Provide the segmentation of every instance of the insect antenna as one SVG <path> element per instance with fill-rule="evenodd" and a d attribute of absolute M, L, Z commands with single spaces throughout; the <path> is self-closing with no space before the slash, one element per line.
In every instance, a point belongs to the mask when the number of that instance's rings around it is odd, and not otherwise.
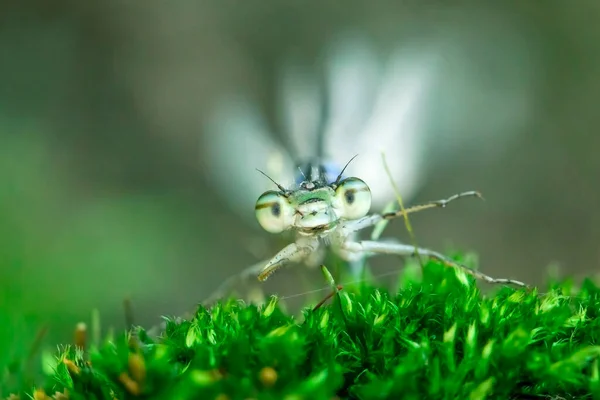
<path fill-rule="evenodd" d="M 281 192 L 285 194 L 288 192 L 283 186 L 278 183 L 264 172 L 258 169 L 256 170 L 266 177 L 270 180 L 278 187 Z"/>
<path fill-rule="evenodd" d="M 333 184 L 333 185 L 337 185 L 341 179 L 343 174 L 348 165 L 359 155 L 357 154 L 351 158 L 344 167 L 341 171 L 340 173 Z"/>

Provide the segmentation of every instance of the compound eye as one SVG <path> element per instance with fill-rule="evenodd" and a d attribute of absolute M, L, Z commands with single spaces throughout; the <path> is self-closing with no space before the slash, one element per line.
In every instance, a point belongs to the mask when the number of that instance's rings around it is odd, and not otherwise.
<path fill-rule="evenodd" d="M 255 207 L 255 213 L 258 221 L 262 228 L 271 233 L 279 233 L 285 231 L 293 225 L 293 220 L 294 212 L 293 208 L 285 197 L 281 193 L 274 191 L 267 191 L 260 196 L 257 201 Z"/>
<path fill-rule="evenodd" d="M 357 219 L 363 217 L 369 212 L 371 205 L 371 193 L 369 187 L 365 182 L 358 178 L 350 177 L 341 181 L 336 189 L 336 196 L 341 218 L 349 219 Z"/>

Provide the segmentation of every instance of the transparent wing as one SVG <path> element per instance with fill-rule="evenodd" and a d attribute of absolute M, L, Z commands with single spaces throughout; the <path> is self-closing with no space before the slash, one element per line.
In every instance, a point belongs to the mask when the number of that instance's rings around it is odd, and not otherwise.
<path fill-rule="evenodd" d="M 410 199 L 415 193 L 421 181 L 424 145 L 426 108 L 431 91 L 436 65 L 434 56 L 425 51 L 414 51 L 410 48 L 401 48 L 386 60 L 379 57 L 366 41 L 354 36 L 342 40 L 333 47 L 327 69 L 327 81 L 329 85 L 329 118 L 325 135 L 329 155 L 336 160 L 343 162 L 358 154 L 347 170 L 347 174 L 359 176 L 371 187 L 374 207 L 380 209 L 394 197 L 393 190 L 383 167 L 381 153 L 385 152 L 388 165 L 404 199 Z"/>
<path fill-rule="evenodd" d="M 288 137 L 295 161 L 305 160 L 316 157 L 317 144 L 320 127 L 322 123 L 324 101 L 321 89 L 314 70 L 304 65 L 296 57 L 288 57 L 283 61 L 278 78 L 278 104 L 285 131 L 281 133 Z"/>
<path fill-rule="evenodd" d="M 218 102 L 212 112 L 207 116 L 201 146 L 201 156 L 205 161 L 207 178 L 213 185 L 225 202 L 252 226 L 258 227 L 254 215 L 254 205 L 257 199 L 264 191 L 276 189 L 275 185 L 255 169 L 260 169 L 282 185 L 287 186 L 292 183 L 293 165 L 291 155 L 275 141 L 261 111 L 249 97 L 240 95 L 227 96 Z"/>

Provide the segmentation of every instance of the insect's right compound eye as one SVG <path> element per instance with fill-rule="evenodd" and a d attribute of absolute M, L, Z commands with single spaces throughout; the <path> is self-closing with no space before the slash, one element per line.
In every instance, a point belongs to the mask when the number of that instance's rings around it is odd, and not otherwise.
<path fill-rule="evenodd" d="M 336 190 L 336 196 L 340 205 L 339 207 L 342 217 L 351 220 L 361 218 L 369 212 L 371 204 L 371 193 L 367 184 L 359 178 L 349 177 L 340 182 Z"/>
<path fill-rule="evenodd" d="M 255 207 L 256 218 L 261 226 L 267 231 L 271 233 L 280 233 L 290 228 L 293 224 L 294 210 L 285 197 L 278 192 L 274 191 L 267 191 L 260 196 L 257 201 Z"/>

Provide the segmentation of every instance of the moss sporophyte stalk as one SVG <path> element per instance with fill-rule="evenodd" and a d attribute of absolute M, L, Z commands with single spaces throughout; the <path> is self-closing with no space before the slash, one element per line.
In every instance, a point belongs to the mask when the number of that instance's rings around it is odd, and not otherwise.
<path fill-rule="evenodd" d="M 535 289 L 501 287 L 489 294 L 482 293 L 473 278 L 432 260 L 424 266 L 422 278 L 404 278 L 398 290 L 392 292 L 366 282 L 343 288 L 320 307 L 305 308 L 298 318 L 284 312 L 276 296 L 260 307 L 233 299 L 217 303 L 211 308 L 199 307 L 191 319 L 167 319 L 164 331 L 153 337 L 140 327 L 86 346 L 67 346 L 54 353 L 52 368 L 48 369 L 48 358 L 44 357 L 48 374 L 35 388 L 19 386 L 19 370 L 6 371 L 2 397 L 22 390 L 37 399 L 313 399 L 349 398 L 354 399 L 585 399 L 600 398 L 599 346 L 600 330 L 600 288 L 589 279 L 576 288 L 568 281 L 551 283 L 543 293 Z"/>

